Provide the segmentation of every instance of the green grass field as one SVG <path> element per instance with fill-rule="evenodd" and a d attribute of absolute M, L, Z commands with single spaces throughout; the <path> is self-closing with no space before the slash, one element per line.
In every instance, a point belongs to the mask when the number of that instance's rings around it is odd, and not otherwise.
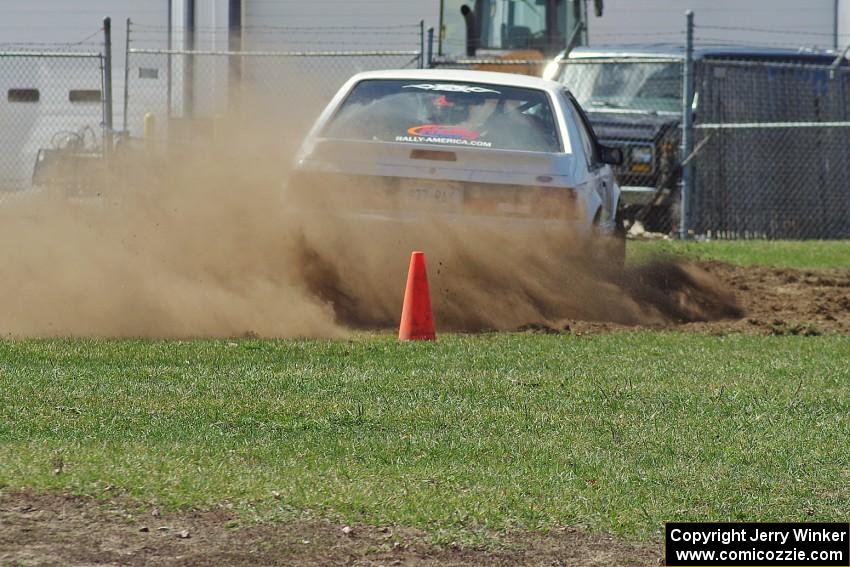
<path fill-rule="evenodd" d="M 847 446 L 850 429 L 850 349 L 846 337 L 712 337 L 650 331 L 590 337 L 508 334 L 442 337 L 434 344 L 399 344 L 389 335 L 359 336 L 347 341 L 161 341 L 30 340 L 0 342 L 0 487 L 60 489 L 107 498 L 123 492 L 138 500 L 172 508 L 204 507 L 231 502 L 246 520 L 289 520 L 306 514 L 349 522 L 407 525 L 427 529 L 437 541 L 474 541 L 505 528 L 537 529 L 576 524 L 637 539 L 653 539 L 665 520 L 836 520 L 847 516 L 849 472 Z"/>
<path fill-rule="evenodd" d="M 630 262 L 641 262 L 658 255 L 689 258 L 695 260 L 716 260 L 739 265 L 761 265 L 801 269 L 822 269 L 837 268 L 850 269 L 850 241 L 768 241 L 753 240 L 749 241 L 714 241 L 710 242 L 690 241 L 628 241 L 628 255 Z"/>

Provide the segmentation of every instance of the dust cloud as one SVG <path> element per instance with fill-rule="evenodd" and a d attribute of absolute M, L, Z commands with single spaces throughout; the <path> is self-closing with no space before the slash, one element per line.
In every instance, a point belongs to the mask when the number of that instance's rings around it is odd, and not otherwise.
<path fill-rule="evenodd" d="M 462 331 L 508 330 L 537 325 L 563 329 L 566 320 L 600 321 L 632 326 L 655 326 L 743 317 L 744 313 L 733 293 L 715 277 L 696 266 L 670 261 L 655 261 L 625 268 L 609 264 L 586 250 L 576 235 L 541 229 L 522 232 L 499 232 L 490 227 L 478 227 L 471 223 L 441 223 L 435 219 L 427 223 L 427 229 L 411 233 L 361 229 L 342 218 L 335 221 L 336 230 L 309 237 L 301 249 L 302 264 L 310 267 L 304 275 L 310 289 L 334 306 L 338 321 L 348 326 L 364 328 L 392 327 L 396 323 L 402 301 L 409 250 L 426 250 L 432 304 L 438 329 Z M 335 210 L 325 204 L 323 211 Z"/>
<path fill-rule="evenodd" d="M 257 131 L 250 138 L 245 131 L 220 123 L 185 134 L 185 138 L 170 149 L 158 148 L 150 152 L 138 145 L 116 149 L 114 168 L 102 178 L 85 178 L 82 196 L 73 189 L 78 180 L 68 170 L 59 186 L 2 204 L 0 215 L 0 332 L 14 336 L 213 337 L 252 335 L 275 337 L 336 337 L 344 332 L 334 321 L 333 309 L 305 289 L 295 268 L 295 241 L 281 220 L 281 148 L 292 149 L 274 138 L 277 133 Z"/>
<path fill-rule="evenodd" d="M 579 242 L 541 229 L 517 234 L 469 223 L 426 222 L 415 229 L 366 227 L 345 218 L 361 194 L 354 188 L 334 184 L 313 187 L 313 208 L 296 214 L 281 189 L 299 137 L 268 126 L 269 119 L 249 120 L 242 114 L 238 120 L 196 126 L 179 140 L 147 150 L 140 142 L 116 150 L 113 170 L 83 182 L 84 190 L 68 189 L 81 181 L 68 171 L 59 186 L 0 204 L 0 333 L 6 336 L 185 337 L 341 337 L 352 328 L 393 328 L 398 322 L 410 250 L 425 250 L 438 330 L 514 329 L 531 323 L 550 324 L 568 318 L 638 325 L 741 316 L 735 298 L 708 275 L 695 268 L 670 264 L 652 264 L 623 271 L 580 260 Z"/>

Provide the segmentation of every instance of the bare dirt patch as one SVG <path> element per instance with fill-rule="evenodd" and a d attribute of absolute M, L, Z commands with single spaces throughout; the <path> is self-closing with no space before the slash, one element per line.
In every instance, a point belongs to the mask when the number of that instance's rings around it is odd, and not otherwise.
<path fill-rule="evenodd" d="M 236 518 L 225 511 L 194 512 L 176 515 L 163 515 L 116 501 L 106 502 L 59 494 L 25 493 L 0 494 L 0 562 L 4 565 L 64 565 L 73 566 L 114 565 L 251 565 L 505 565 L 647 566 L 659 564 L 660 546 L 653 544 L 636 544 L 571 528 L 544 534 L 523 533 L 504 536 L 499 550 L 462 549 L 456 546 L 435 547 L 422 532 L 400 527 L 341 526 L 319 521 L 241 526 Z"/>
<path fill-rule="evenodd" d="M 712 332 L 747 332 L 769 335 L 799 335 L 814 336 L 822 334 L 850 334 L 850 270 L 813 271 L 758 266 L 742 267 L 715 262 L 700 263 L 700 267 L 720 280 L 735 294 L 746 312 L 746 316 L 737 320 L 687 325 L 688 329 Z"/>
<path fill-rule="evenodd" d="M 662 324 L 626 325 L 608 321 L 592 321 L 572 319 L 561 321 L 556 327 L 578 333 L 597 334 L 644 327 L 713 334 L 741 333 L 763 335 L 792 335 L 815 336 L 826 334 L 850 334 L 850 270 L 800 270 L 759 266 L 741 267 L 718 262 L 701 262 L 691 265 L 689 269 L 712 282 L 710 286 L 692 286 L 678 271 L 681 265 L 662 262 L 638 267 L 625 274 L 625 278 L 643 278 L 653 283 L 645 288 L 651 296 L 645 298 L 651 303 L 669 291 L 674 292 L 666 299 L 675 306 L 681 303 L 686 309 L 678 314 L 675 309 L 667 311 L 670 316 L 669 322 Z M 693 306 L 708 305 L 714 317 L 690 318 L 686 315 Z M 738 314 L 733 308 L 725 312 L 715 309 L 737 305 Z M 734 297 L 734 304 L 726 303 L 725 298 Z"/>

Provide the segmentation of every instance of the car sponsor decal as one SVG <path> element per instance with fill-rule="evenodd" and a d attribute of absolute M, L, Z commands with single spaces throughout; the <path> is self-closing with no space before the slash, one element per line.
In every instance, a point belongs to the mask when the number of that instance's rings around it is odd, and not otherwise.
<path fill-rule="evenodd" d="M 492 147 L 492 143 L 480 140 L 479 141 L 480 133 L 463 127 L 446 125 L 431 124 L 427 124 L 408 128 L 407 135 L 397 136 L 395 142 L 418 143 L 431 143 L 455 145 L 462 145 L 488 148 Z"/>
<path fill-rule="evenodd" d="M 468 85 L 450 84 L 425 84 L 417 84 L 405 85 L 401 88 L 413 88 L 430 91 L 461 93 L 487 93 L 500 94 L 502 92 L 477 86 Z"/>
<path fill-rule="evenodd" d="M 480 137 L 479 132 L 473 131 L 459 126 L 455 126 L 431 124 L 427 124 L 409 128 L 407 132 L 412 136 L 438 137 L 459 138 L 470 140 L 474 140 Z"/>

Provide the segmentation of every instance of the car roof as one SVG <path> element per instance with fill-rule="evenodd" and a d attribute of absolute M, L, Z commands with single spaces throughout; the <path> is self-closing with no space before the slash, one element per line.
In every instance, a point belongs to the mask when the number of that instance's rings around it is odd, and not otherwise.
<path fill-rule="evenodd" d="M 711 45 L 695 45 L 693 55 L 695 59 L 707 59 L 716 58 L 796 61 L 829 65 L 840 55 L 836 52 L 808 50 L 804 48 L 786 48 L 717 44 Z M 678 44 L 655 43 L 653 44 L 636 44 L 604 45 L 592 47 L 577 47 L 570 52 L 569 58 L 618 57 L 656 57 L 678 59 L 684 58 L 684 45 Z"/>
<path fill-rule="evenodd" d="M 420 70 L 390 70 L 362 72 L 352 77 L 350 81 L 357 81 L 377 79 L 385 79 L 443 81 L 479 83 L 492 85 L 543 90 L 553 93 L 563 89 L 563 85 L 555 82 L 536 77 L 511 73 L 468 70 L 442 69 L 424 69 Z"/>

